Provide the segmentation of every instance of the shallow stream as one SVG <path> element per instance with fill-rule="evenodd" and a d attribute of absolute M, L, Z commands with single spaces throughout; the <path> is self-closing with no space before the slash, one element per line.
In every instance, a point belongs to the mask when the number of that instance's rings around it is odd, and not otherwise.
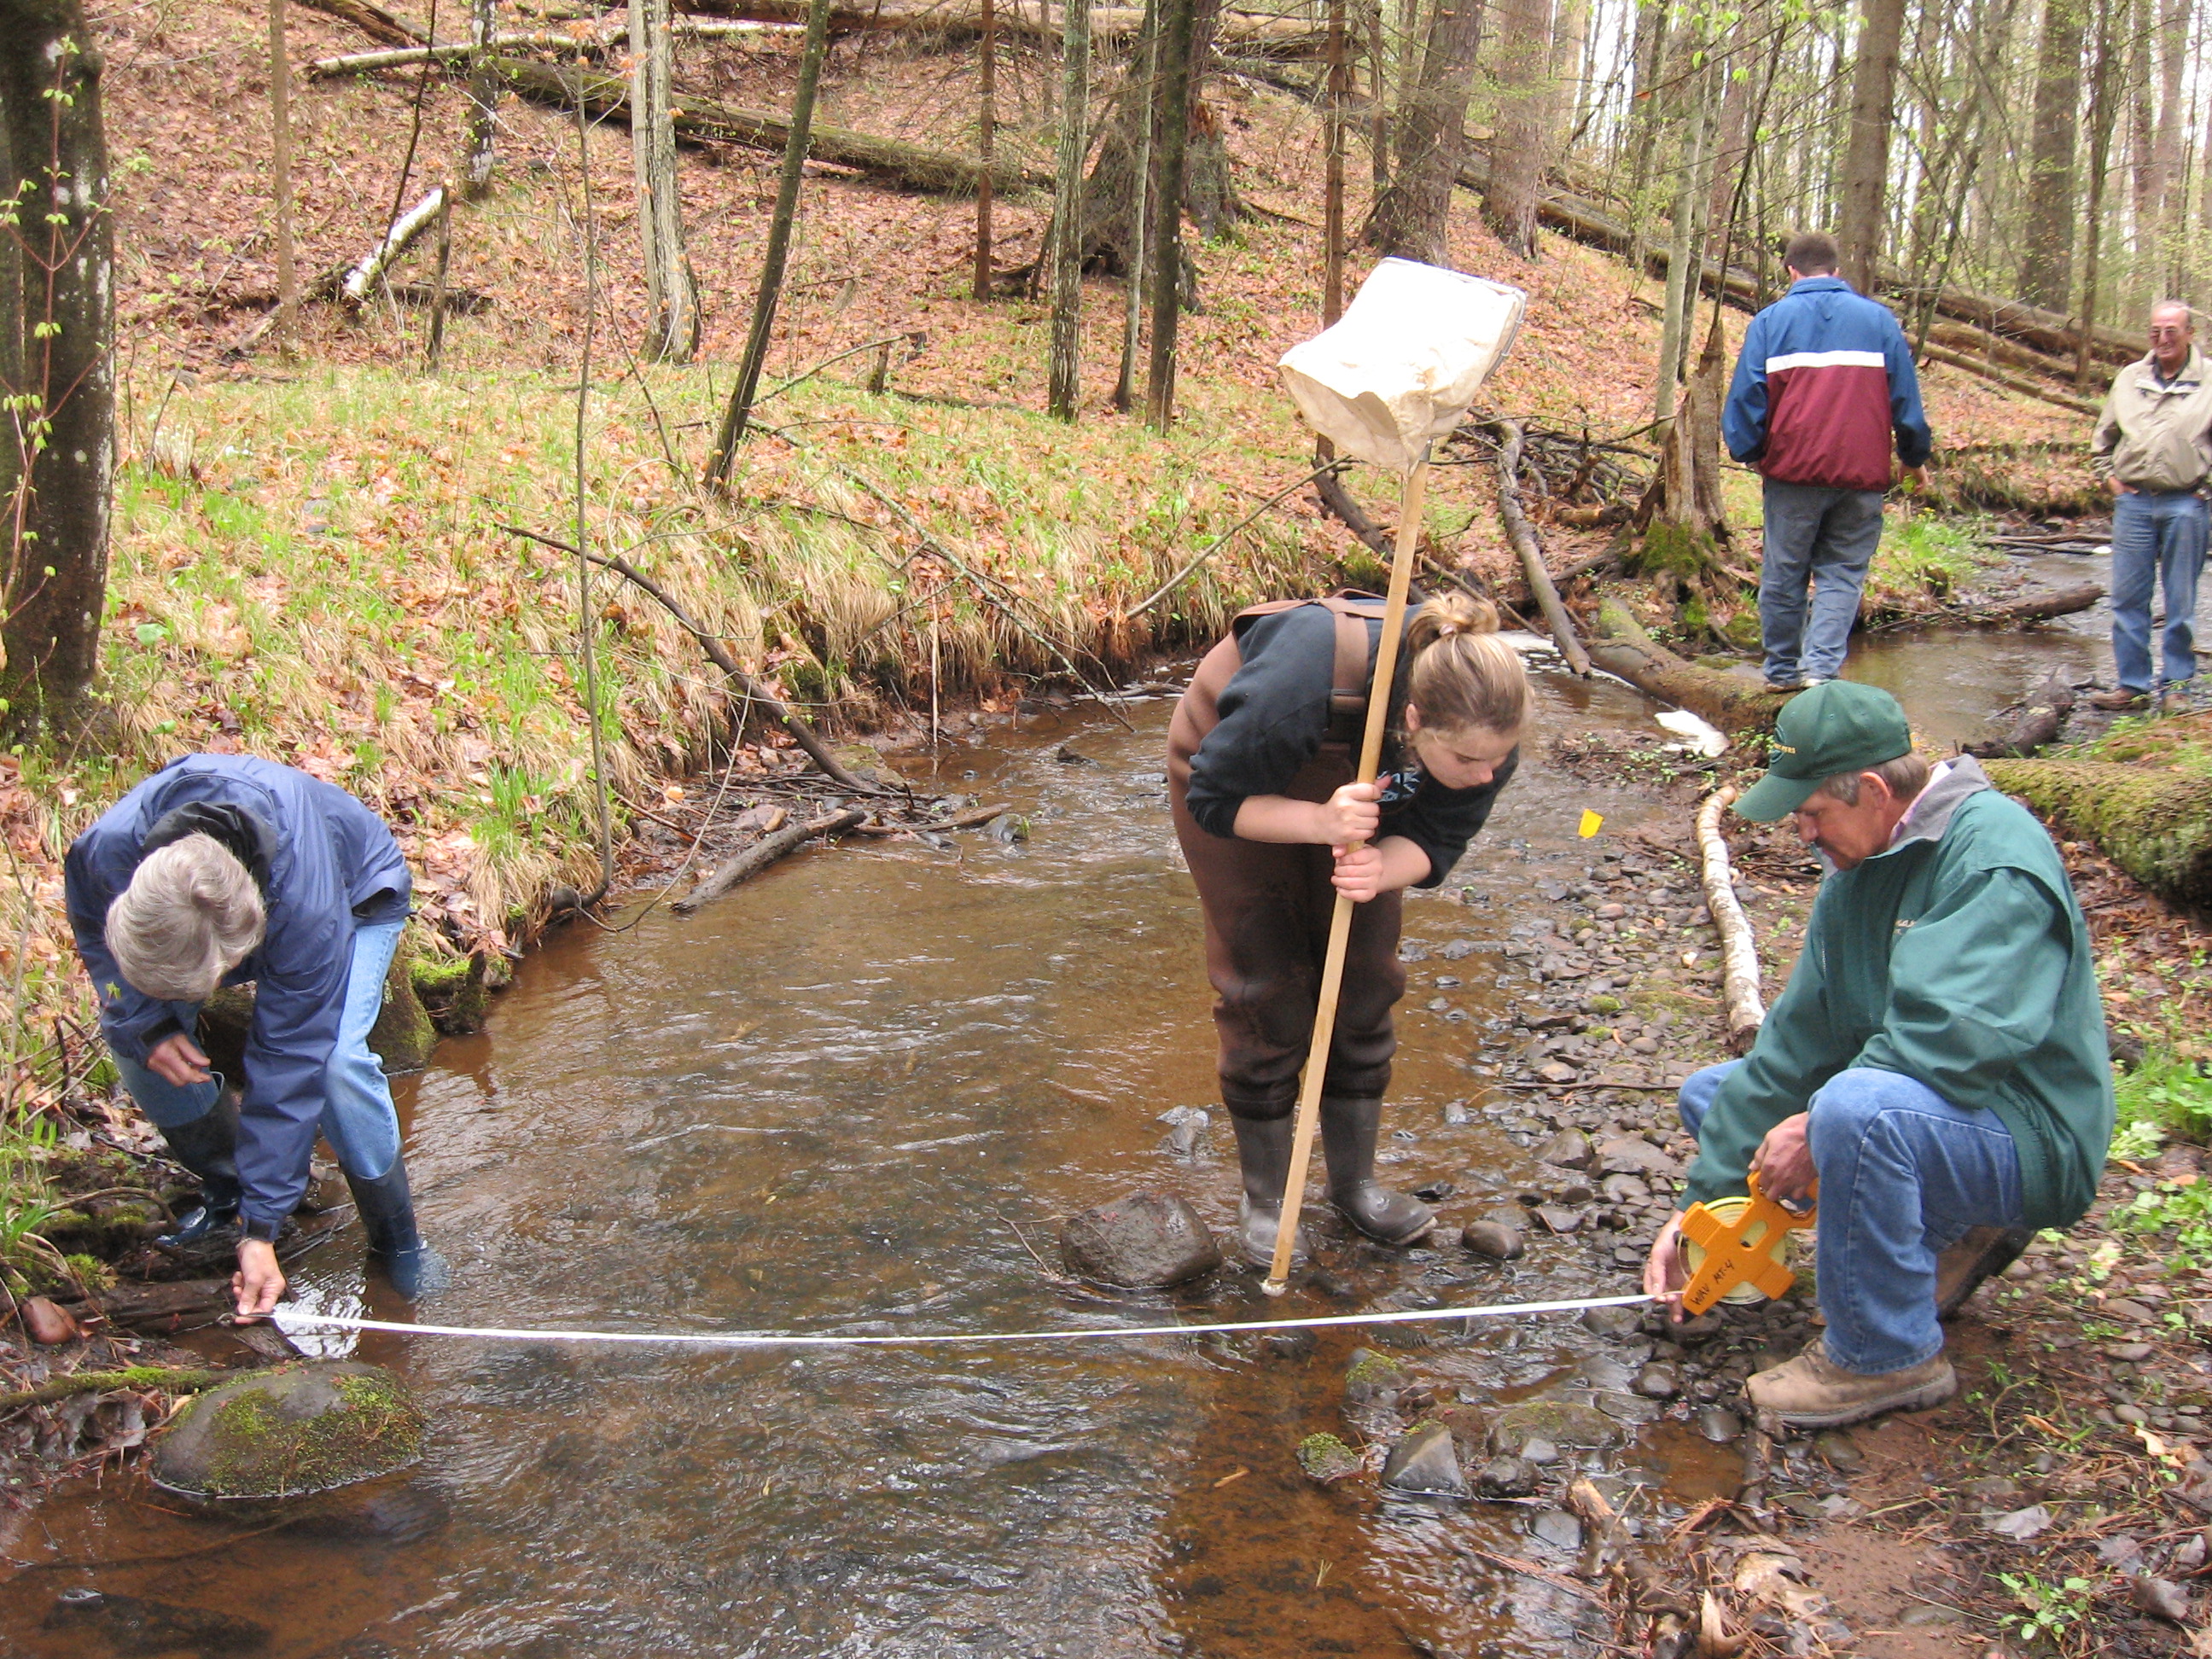
<path fill-rule="evenodd" d="M 45 1625 L 56 1592 L 76 1586 L 255 1620 L 274 1659 L 301 1656 L 1559 1654 L 1593 1614 L 1573 1594 L 1485 1559 L 1542 1553 L 1513 1506 L 1384 1502 L 1369 1483 L 1318 1489 L 1297 1474 L 1292 1449 L 1310 1431 L 1342 1431 L 1342 1370 L 1358 1337 L 1329 1333 L 1304 1355 L 1243 1340 L 1163 1340 L 1037 1350 L 723 1353 L 508 1346 L 369 1334 L 358 1349 L 413 1380 L 436 1425 L 428 1459 L 409 1480 L 304 1523 L 262 1531 L 184 1515 L 138 1479 L 58 1497 L 5 1536 L 9 1557 L 106 1565 L 15 1575 L 0 1594 L 0 1650 L 66 1658 L 234 1650 L 126 1616 Z M 1189 1295 L 1107 1299 L 1056 1278 L 1058 1219 L 1141 1185 L 1182 1193 L 1218 1229 L 1233 1221 L 1233 1147 L 1220 1113 L 1190 1159 L 1168 1150 L 1163 1110 L 1215 1103 L 1194 901 L 1172 844 L 1161 768 L 1167 701 L 1133 705 L 1128 731 L 1097 708 L 1042 715 L 945 745 L 933 766 L 939 785 L 1013 805 L 1033 826 L 1026 845 L 854 845 L 800 855 L 687 921 L 658 911 L 616 936 L 575 928 L 527 962 L 483 1036 L 442 1043 L 431 1069 L 398 1087 L 425 1226 L 453 1260 L 455 1287 L 422 1312 L 444 1323 L 601 1328 L 990 1329 L 1297 1314 L 1626 1291 L 1632 1269 L 1594 1280 L 1580 1252 L 1494 1264 L 1449 1244 L 1396 1255 L 1334 1237 L 1314 1280 L 1270 1303 L 1247 1271 L 1223 1271 Z M 1455 1183 L 1449 1223 L 1512 1202 L 1534 1166 L 1500 1125 L 1478 1045 L 1503 1034 L 1522 986 L 1498 947 L 1596 855 L 1576 829 L 1587 808 L 1613 834 L 1675 808 L 1561 775 L 1535 753 L 1447 892 L 1408 905 L 1408 937 L 1476 948 L 1415 969 L 1389 1125 L 1394 1179 Z M 2101 663 L 2102 612 L 2042 633 L 1876 641 L 1853 672 L 1899 690 L 1928 732 L 2005 701 L 2056 662 Z M 1556 1384 L 1590 1342 L 1573 1320 L 1556 1317 L 1403 1335 L 1424 1377 L 1488 1405 Z M 1539 731 L 1656 731 L 1637 693 L 1540 674 Z M 1692 1499 L 1718 1487 L 1735 1457 L 1670 1432 L 1622 1459 Z M 302 1292 L 324 1307 L 358 1306 L 359 1259 L 332 1249 L 303 1263 Z"/>

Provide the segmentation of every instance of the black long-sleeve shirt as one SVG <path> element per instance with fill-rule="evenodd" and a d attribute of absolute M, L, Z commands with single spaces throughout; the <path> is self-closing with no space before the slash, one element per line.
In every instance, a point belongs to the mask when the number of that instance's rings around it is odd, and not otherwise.
<path fill-rule="evenodd" d="M 1238 639 L 1242 664 L 1218 698 L 1219 721 L 1205 738 L 1192 761 L 1187 804 L 1196 823 L 1210 835 L 1233 839 L 1236 815 L 1250 796 L 1280 794 L 1328 737 L 1335 655 L 1335 617 L 1322 605 L 1307 605 L 1253 619 Z M 1453 790 L 1436 782 L 1413 757 L 1385 753 L 1380 835 L 1402 836 L 1419 845 L 1430 859 L 1430 874 L 1415 886 L 1435 887 L 1445 878 L 1487 819 L 1495 800 L 1518 766 L 1517 746 L 1484 786 Z M 1380 619 L 1366 619 L 1370 662 L 1381 633 Z"/>

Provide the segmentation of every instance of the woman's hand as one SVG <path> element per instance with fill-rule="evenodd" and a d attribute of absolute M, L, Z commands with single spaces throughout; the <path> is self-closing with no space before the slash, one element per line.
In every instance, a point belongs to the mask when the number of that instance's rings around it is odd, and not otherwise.
<path fill-rule="evenodd" d="M 211 1081 L 208 1056 L 186 1036 L 177 1032 L 154 1047 L 148 1054 L 147 1068 L 176 1086 L 185 1087 Z"/>
<path fill-rule="evenodd" d="M 1366 903 L 1385 887 L 1385 861 L 1381 849 L 1368 842 L 1334 848 L 1334 863 L 1331 879 L 1337 891 L 1358 903 Z"/>
<path fill-rule="evenodd" d="M 1340 849 L 1351 842 L 1372 842 L 1380 829 L 1380 782 L 1354 783 L 1341 786 L 1318 810 L 1316 840 Z"/>

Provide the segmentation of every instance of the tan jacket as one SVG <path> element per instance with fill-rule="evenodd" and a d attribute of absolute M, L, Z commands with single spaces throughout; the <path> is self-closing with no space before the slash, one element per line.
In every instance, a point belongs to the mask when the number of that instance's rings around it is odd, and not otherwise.
<path fill-rule="evenodd" d="M 2133 489 L 2154 491 L 2195 489 L 2212 471 L 2212 386 L 2202 354 L 2194 346 L 2176 379 L 2161 386 L 2150 356 L 2122 368 L 2118 374 L 2092 437 L 2092 469 Z"/>

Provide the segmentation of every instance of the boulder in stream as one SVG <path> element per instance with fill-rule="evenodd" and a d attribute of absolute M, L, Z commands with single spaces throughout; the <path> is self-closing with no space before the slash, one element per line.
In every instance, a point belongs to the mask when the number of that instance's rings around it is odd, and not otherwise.
<path fill-rule="evenodd" d="M 1419 1424 L 1394 1447 L 1382 1470 L 1382 1483 L 1388 1489 L 1407 1493 L 1465 1497 L 1470 1491 L 1457 1455 L 1451 1427 L 1446 1423 L 1430 1419 Z"/>
<path fill-rule="evenodd" d="M 1218 1243 L 1189 1204 L 1178 1196 L 1141 1191 L 1069 1217 L 1061 1231 L 1062 1260 L 1071 1274 L 1091 1282 L 1122 1289 L 1156 1289 L 1180 1284 L 1217 1268 L 1223 1260 Z"/>
<path fill-rule="evenodd" d="M 271 1634 L 266 1626 L 229 1613 L 82 1587 L 74 1587 L 59 1592 L 41 1626 L 49 1632 L 81 1632 L 94 1635 L 108 1650 L 118 1654 L 154 1654 L 183 1652 L 208 1656 L 252 1653 L 267 1648 Z"/>
<path fill-rule="evenodd" d="M 1504 1455 L 1521 1455 L 1528 1445 L 1538 1440 L 1580 1449 L 1611 1446 L 1623 1438 L 1620 1426 L 1602 1412 L 1591 1406 L 1571 1401 L 1539 1399 L 1522 1401 L 1506 1409 L 1496 1420 L 1490 1433 L 1492 1450 Z"/>
<path fill-rule="evenodd" d="M 1303 1472 L 1319 1483 L 1328 1484 L 1358 1473 L 1362 1466 L 1362 1459 L 1341 1438 L 1331 1433 L 1316 1433 L 1301 1441 L 1297 1452 Z"/>
<path fill-rule="evenodd" d="M 210 1500 L 280 1499 L 313 1495 L 386 1474 L 418 1461 L 428 1420 L 402 1379 L 382 1367 L 356 1361 L 300 1363 L 250 1374 L 196 1397 L 184 1407 L 155 1449 L 152 1475 L 157 1486 L 187 1497 Z"/>

